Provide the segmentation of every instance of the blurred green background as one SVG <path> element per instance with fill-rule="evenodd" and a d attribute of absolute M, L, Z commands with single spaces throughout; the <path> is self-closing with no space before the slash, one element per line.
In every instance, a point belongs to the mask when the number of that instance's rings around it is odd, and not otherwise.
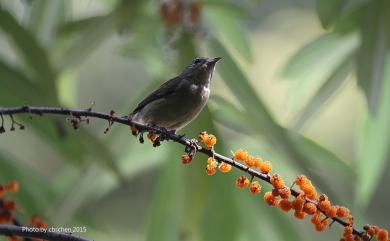
<path fill-rule="evenodd" d="M 212 85 L 212 98 L 197 120 L 179 132 L 193 138 L 203 129 L 218 136 L 217 152 L 229 154 L 231 150 L 243 148 L 272 162 L 275 171 L 283 175 L 289 183 L 301 172 L 310 177 L 318 188 L 337 203 L 351 208 L 360 227 L 367 222 L 389 228 L 389 175 L 382 175 L 389 171 L 390 115 L 390 2 L 385 0 L 244 0 L 240 1 L 218 0 L 190 1 L 180 0 L 0 0 L 0 106 L 36 105 L 87 108 L 95 101 L 94 110 L 106 112 L 111 110 L 127 115 L 145 95 L 169 78 L 174 76 L 196 56 L 221 56 Z M 107 134 L 103 134 L 107 122 L 96 120 L 76 131 L 61 117 L 37 117 L 17 116 L 28 128 L 23 131 L 8 131 L 0 136 L 0 182 L 18 180 L 21 184 L 21 192 L 13 196 L 22 207 L 18 214 L 24 222 L 29 215 L 37 214 L 45 218 L 53 227 L 87 226 L 87 232 L 80 235 L 96 240 L 213 240 L 338 240 L 342 229 L 337 225 L 323 233 L 316 234 L 309 220 L 302 222 L 263 203 L 262 197 L 234 187 L 234 180 L 240 175 L 239 171 L 207 177 L 204 170 L 206 157 L 199 155 L 188 167 L 179 163 L 183 148 L 173 142 L 154 149 L 150 143 L 139 144 L 126 127 L 117 125 Z M 263 190 L 271 189 L 266 183 Z"/>

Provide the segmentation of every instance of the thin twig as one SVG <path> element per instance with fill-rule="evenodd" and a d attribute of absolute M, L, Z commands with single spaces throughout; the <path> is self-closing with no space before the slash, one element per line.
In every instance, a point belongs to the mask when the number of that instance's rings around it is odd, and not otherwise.
<path fill-rule="evenodd" d="M 25 113 L 41 115 L 46 114 L 69 115 L 77 117 L 93 117 L 130 126 L 136 127 L 140 132 L 153 131 L 157 134 L 164 133 L 165 138 L 181 144 L 188 148 L 193 148 L 193 144 L 190 139 L 184 137 L 170 132 L 168 133 L 161 128 L 154 126 L 143 125 L 132 121 L 125 117 L 118 117 L 108 114 L 89 110 L 60 108 L 56 107 L 39 107 L 21 106 L 23 107 L 5 108 L 0 108 L 0 114 L 7 115 Z M 197 151 L 215 159 L 218 161 L 227 163 L 242 171 L 247 173 L 264 181 L 270 183 L 270 175 L 262 173 L 230 158 L 215 152 L 210 149 L 203 148 L 199 145 L 196 145 Z M 344 226 L 349 226 L 349 224 L 341 219 L 336 217 L 332 218 L 332 220 Z M 362 237 L 364 232 L 353 228 L 353 234 Z M 295 198 L 299 195 L 298 191 L 291 189 L 291 193 Z M 318 203 L 306 198 L 306 201 L 312 203 L 318 207 Z"/>

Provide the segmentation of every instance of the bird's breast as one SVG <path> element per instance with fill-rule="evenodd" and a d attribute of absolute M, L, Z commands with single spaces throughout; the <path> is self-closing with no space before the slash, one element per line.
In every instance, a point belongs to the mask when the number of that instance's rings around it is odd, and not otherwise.
<path fill-rule="evenodd" d="M 210 94 L 210 90 L 209 86 L 200 85 L 192 84 L 190 86 L 190 93 L 193 95 L 197 95 L 203 98 L 208 98 Z"/>

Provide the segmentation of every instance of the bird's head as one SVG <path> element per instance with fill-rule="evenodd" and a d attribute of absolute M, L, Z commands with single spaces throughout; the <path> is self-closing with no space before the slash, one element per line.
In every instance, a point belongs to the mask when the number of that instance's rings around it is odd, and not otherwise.
<path fill-rule="evenodd" d="M 189 80 L 196 82 L 198 84 L 207 84 L 210 80 L 212 76 L 216 63 L 222 58 L 218 57 L 212 57 L 208 58 L 204 57 L 200 57 L 195 59 L 185 68 L 181 74 L 182 77 Z"/>

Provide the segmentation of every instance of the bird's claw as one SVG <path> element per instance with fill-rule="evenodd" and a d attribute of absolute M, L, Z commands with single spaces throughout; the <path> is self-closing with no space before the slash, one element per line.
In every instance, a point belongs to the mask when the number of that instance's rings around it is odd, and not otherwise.
<path fill-rule="evenodd" d="M 172 131 L 170 131 L 163 127 L 160 127 L 161 131 L 160 136 L 159 136 L 161 141 L 165 140 L 169 140 L 170 135 L 175 134 L 175 131 L 170 130 Z"/>
<path fill-rule="evenodd" d="M 162 141 L 167 140 L 169 140 L 171 135 L 174 134 L 175 134 L 175 130 L 168 130 L 165 128 L 154 125 L 149 126 L 153 128 L 159 129 L 160 133 L 158 137 L 153 141 L 153 146 L 155 147 L 160 146 Z"/>

